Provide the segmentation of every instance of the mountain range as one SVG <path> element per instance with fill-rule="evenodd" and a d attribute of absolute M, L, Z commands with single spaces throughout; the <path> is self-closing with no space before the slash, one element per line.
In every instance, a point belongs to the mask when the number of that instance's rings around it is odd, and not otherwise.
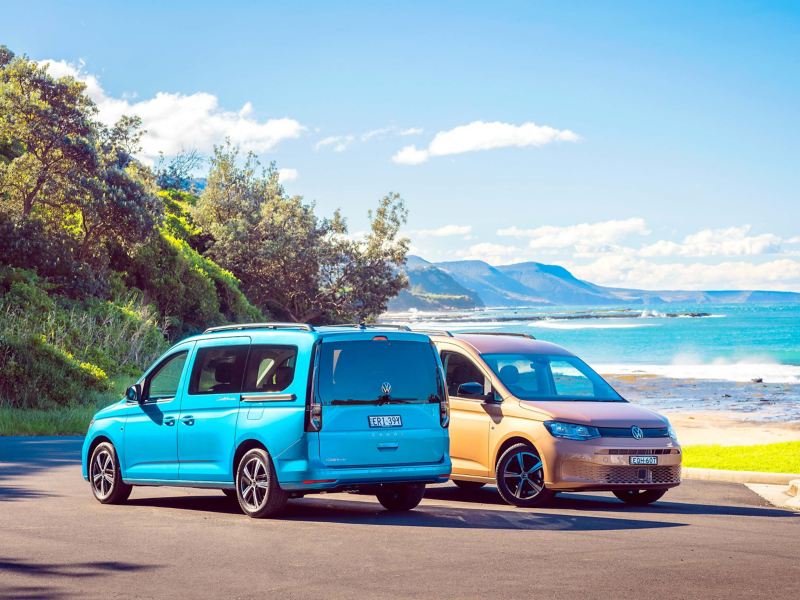
<path fill-rule="evenodd" d="M 579 279 L 562 266 L 528 262 L 499 266 L 493 266 L 478 260 L 468 260 L 433 263 L 416 256 L 409 256 L 405 266 L 410 285 L 389 303 L 389 311 L 463 309 L 504 306 L 613 305 L 651 305 L 676 303 L 693 304 L 778 302 L 800 302 L 800 293 L 775 291 L 744 290 L 681 291 L 677 290 L 662 290 L 658 291 L 605 287 Z"/>

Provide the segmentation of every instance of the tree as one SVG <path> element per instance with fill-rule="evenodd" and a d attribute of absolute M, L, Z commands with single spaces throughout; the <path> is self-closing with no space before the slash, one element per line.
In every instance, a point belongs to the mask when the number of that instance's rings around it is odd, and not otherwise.
<path fill-rule="evenodd" d="M 111 129 L 92 121 L 97 109 L 86 94 L 84 85 L 70 77 L 55 79 L 42 67 L 24 57 L 15 57 L 6 49 L 0 52 L 0 201 L 11 218 L 18 221 L 39 220 L 60 234 L 65 230 L 78 241 L 77 260 L 103 264 L 102 244 L 111 240 L 124 244 L 142 241 L 153 231 L 160 218 L 160 205 L 155 196 L 155 185 L 151 172 L 135 159 L 142 133 L 140 118 L 124 115 Z"/>
<path fill-rule="evenodd" d="M 346 223 L 338 211 L 330 218 L 317 218 L 313 204 L 307 204 L 298 196 L 289 197 L 279 182 L 274 163 L 264 170 L 251 152 L 240 161 L 239 150 L 229 143 L 215 149 L 207 184 L 197 205 L 196 220 L 214 239 L 209 251 L 211 257 L 238 277 L 247 296 L 261 308 L 281 318 L 303 322 L 359 321 L 384 311 L 388 302 L 407 283 L 401 271 L 408 248 L 408 240 L 399 237 L 399 230 L 406 218 L 406 210 L 398 194 L 390 194 L 382 199 L 376 211 L 369 213 L 371 231 L 362 241 L 348 238 Z"/>
<path fill-rule="evenodd" d="M 86 86 L 70 77 L 55 79 L 48 74 L 46 68 L 22 57 L 16 57 L 4 47 L 0 55 L 0 148 L 17 148 L 19 152 L 3 153 L 9 160 L 0 160 L 0 197 L 9 210 L 22 219 L 30 217 L 35 210 L 44 211 L 59 208 L 73 199 L 76 191 L 97 167 L 95 129 L 92 118 L 96 111 L 93 103 L 84 92 Z"/>
<path fill-rule="evenodd" d="M 202 156 L 195 150 L 181 152 L 177 155 L 168 159 L 161 153 L 155 167 L 156 184 L 162 189 L 174 189 L 184 191 L 189 191 L 193 188 L 192 179 L 192 175 L 200 166 L 203 162 Z"/>

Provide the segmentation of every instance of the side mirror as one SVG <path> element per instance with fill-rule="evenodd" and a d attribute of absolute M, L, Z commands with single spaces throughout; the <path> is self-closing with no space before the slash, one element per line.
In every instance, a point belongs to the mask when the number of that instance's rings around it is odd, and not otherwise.
<path fill-rule="evenodd" d="M 484 388 L 483 384 L 476 382 L 469 382 L 458 385 L 457 394 L 459 396 L 484 397 Z"/>
<path fill-rule="evenodd" d="M 141 403 L 142 401 L 142 392 L 140 384 L 135 384 L 127 388 L 125 395 L 126 400 L 130 402 Z"/>

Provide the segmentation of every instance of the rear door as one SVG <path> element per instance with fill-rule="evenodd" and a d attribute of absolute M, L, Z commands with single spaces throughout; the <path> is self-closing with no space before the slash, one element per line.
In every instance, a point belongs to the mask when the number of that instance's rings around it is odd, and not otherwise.
<path fill-rule="evenodd" d="M 440 424 L 440 397 L 444 392 L 440 363 L 429 340 L 421 336 L 404 336 L 397 334 L 368 334 L 361 336 L 337 336 L 332 339 L 324 339 L 320 346 L 316 393 L 322 405 L 322 426 L 319 436 L 321 462 L 330 467 L 359 467 L 437 463 L 446 455 L 447 434 Z"/>
<path fill-rule="evenodd" d="M 187 391 L 183 398 L 177 425 L 178 438 L 179 478 L 184 481 L 229 481 L 231 468 L 229 462 L 235 437 L 245 366 L 250 346 L 250 338 L 245 336 L 234 336 L 225 338 L 208 339 L 197 342 Z"/>

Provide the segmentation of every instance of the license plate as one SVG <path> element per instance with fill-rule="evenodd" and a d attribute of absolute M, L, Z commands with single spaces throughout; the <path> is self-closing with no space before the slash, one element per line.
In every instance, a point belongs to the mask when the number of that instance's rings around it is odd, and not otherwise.
<path fill-rule="evenodd" d="M 658 465 L 658 456 L 629 456 L 629 465 Z"/>
<path fill-rule="evenodd" d="M 374 428 L 381 428 L 402 427 L 402 423 L 401 416 L 397 415 L 391 415 L 389 416 L 384 415 L 380 416 L 368 416 L 369 427 Z"/>

